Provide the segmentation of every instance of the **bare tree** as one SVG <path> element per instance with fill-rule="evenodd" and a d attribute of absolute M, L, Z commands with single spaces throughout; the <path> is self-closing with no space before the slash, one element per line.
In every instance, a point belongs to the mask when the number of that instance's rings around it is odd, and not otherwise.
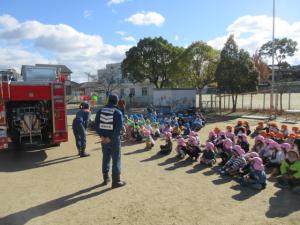
<path fill-rule="evenodd" d="M 120 88 L 121 84 L 121 80 L 118 74 L 116 74 L 105 72 L 99 77 L 98 78 L 97 85 L 100 92 L 111 93 L 111 92 Z"/>

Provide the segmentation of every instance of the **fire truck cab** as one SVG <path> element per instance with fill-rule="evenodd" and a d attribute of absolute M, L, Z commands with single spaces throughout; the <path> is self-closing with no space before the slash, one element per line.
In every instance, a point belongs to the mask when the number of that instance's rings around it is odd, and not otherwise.
<path fill-rule="evenodd" d="M 8 148 L 8 143 L 12 142 L 16 144 L 50 145 L 53 144 L 57 145 L 68 140 L 67 124 L 65 99 L 65 90 L 64 79 L 61 78 L 56 68 L 50 67 L 26 66 L 22 66 L 21 76 L 17 77 L 11 70 L 0 70 L 0 150 Z"/>

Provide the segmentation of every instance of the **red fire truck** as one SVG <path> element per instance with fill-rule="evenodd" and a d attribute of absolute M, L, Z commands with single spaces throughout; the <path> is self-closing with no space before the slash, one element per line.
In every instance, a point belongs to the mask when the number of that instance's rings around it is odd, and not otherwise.
<path fill-rule="evenodd" d="M 38 145 L 57 145 L 68 140 L 66 110 L 65 86 L 63 77 L 59 77 L 59 72 L 56 68 L 50 67 L 26 66 L 22 66 L 21 76 L 17 77 L 11 70 L 0 70 L 0 150 L 8 148 L 8 143 L 11 142 L 17 145 L 23 145 L 27 144 Z"/>

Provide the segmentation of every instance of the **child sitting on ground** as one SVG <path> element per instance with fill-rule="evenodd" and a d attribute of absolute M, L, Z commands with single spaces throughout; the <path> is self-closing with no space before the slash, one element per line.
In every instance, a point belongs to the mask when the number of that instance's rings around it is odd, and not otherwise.
<path fill-rule="evenodd" d="M 250 159 L 250 171 L 248 175 L 243 176 L 240 182 L 242 186 L 248 186 L 254 189 L 259 190 L 264 189 L 266 186 L 266 175 L 264 170 L 264 166 L 261 158 L 257 157 L 254 157 Z"/>
<path fill-rule="evenodd" d="M 234 135 L 232 126 L 228 125 L 227 127 L 226 125 L 226 134 L 225 132 L 226 138 L 227 138 L 231 139 L 234 144 L 235 140 L 235 135 Z"/>
<path fill-rule="evenodd" d="M 274 143 L 275 141 L 271 139 L 267 138 L 265 140 L 265 146 L 259 153 L 261 159 L 263 160 L 264 164 L 268 162 L 268 160 L 271 156 L 272 154 L 272 150 L 270 148 L 271 143 Z"/>
<path fill-rule="evenodd" d="M 244 157 L 245 152 L 239 145 L 235 145 L 233 148 L 233 155 L 227 163 L 219 170 L 221 175 L 229 175 L 233 176 L 239 174 L 239 171 L 245 167 L 247 163 Z"/>
<path fill-rule="evenodd" d="M 189 123 L 185 123 L 184 125 L 183 132 L 183 138 L 188 138 L 189 135 L 191 131 L 190 126 L 190 124 Z"/>
<path fill-rule="evenodd" d="M 181 158 L 184 158 L 187 152 L 187 146 L 185 142 L 184 138 L 181 137 L 177 139 L 177 146 L 176 150 L 177 152 L 177 156 Z"/>
<path fill-rule="evenodd" d="M 265 139 L 263 136 L 259 135 L 255 137 L 255 142 L 251 150 L 253 152 L 257 152 L 259 155 L 260 153 L 265 147 L 264 141 Z"/>
<path fill-rule="evenodd" d="M 273 132 L 275 134 L 279 132 L 279 130 L 278 125 L 274 122 L 270 122 L 272 123 L 268 123 L 270 124 L 269 129 L 269 133 Z"/>
<path fill-rule="evenodd" d="M 241 134 L 239 134 L 238 137 L 237 141 L 237 145 L 240 145 L 242 149 L 244 149 L 245 152 L 248 152 L 249 150 L 249 144 L 247 139 L 247 135 L 243 133 Z"/>
<path fill-rule="evenodd" d="M 284 135 L 281 133 L 277 133 L 276 135 L 275 133 L 274 140 L 279 144 L 285 143 L 284 142 Z"/>
<path fill-rule="evenodd" d="M 283 124 L 281 127 L 280 133 L 282 133 L 285 140 L 288 136 L 289 134 L 289 131 L 287 125 Z"/>
<path fill-rule="evenodd" d="M 300 185 L 300 159 L 298 151 L 295 149 L 290 149 L 287 154 L 287 158 L 283 161 L 280 168 L 281 174 L 281 175 L 278 179 L 279 186 L 282 188 L 294 188 L 298 189 Z"/>
<path fill-rule="evenodd" d="M 143 136 L 145 137 L 145 141 L 146 145 L 145 149 L 149 149 L 149 150 L 154 146 L 155 142 L 152 137 L 151 135 L 151 131 L 145 128 L 143 128 Z"/>
<path fill-rule="evenodd" d="M 196 116 L 195 120 L 192 122 L 192 130 L 197 132 L 200 131 L 203 126 L 203 122 L 200 117 L 201 116 Z"/>
<path fill-rule="evenodd" d="M 206 141 L 211 142 L 215 145 L 216 144 L 216 140 L 217 136 L 215 132 L 214 131 L 210 131 L 208 136 L 208 140 Z"/>
<path fill-rule="evenodd" d="M 272 152 L 271 156 L 266 159 L 266 167 L 271 169 L 271 176 L 274 176 L 278 174 L 279 173 L 279 169 L 282 162 L 285 158 L 283 151 L 281 151 L 280 146 L 277 142 L 273 142 L 269 144 L 269 148 Z"/>
<path fill-rule="evenodd" d="M 243 124 L 244 129 L 245 127 L 246 134 L 247 136 L 251 134 L 250 126 L 249 125 L 248 121 L 244 121 Z"/>
<path fill-rule="evenodd" d="M 190 136 L 189 139 L 188 146 L 187 144 L 187 149 L 186 153 L 188 154 L 190 158 L 196 161 L 199 158 L 200 154 L 201 150 L 200 152 L 199 143 L 195 136 Z"/>
<path fill-rule="evenodd" d="M 172 143 L 171 138 L 172 134 L 169 132 L 165 134 L 165 138 L 166 144 L 164 145 L 160 145 L 160 154 L 167 155 L 171 153 L 172 149 Z"/>
<path fill-rule="evenodd" d="M 230 158 L 231 158 L 232 154 L 232 150 L 233 142 L 230 140 L 232 139 L 226 138 L 223 143 L 223 144 L 222 148 L 217 149 L 218 151 L 218 153 L 222 160 L 220 163 L 220 165 L 225 165 Z"/>
<path fill-rule="evenodd" d="M 264 129 L 265 131 L 264 124 L 263 122 L 258 122 L 258 123 L 255 130 L 251 135 L 252 138 L 255 138 L 256 136 L 261 134 L 261 131 L 262 133 Z"/>
<path fill-rule="evenodd" d="M 283 143 L 280 145 L 282 152 L 283 150 L 283 152 L 285 156 L 286 159 L 287 156 L 287 152 L 292 149 L 291 145 L 288 143 Z"/>
<path fill-rule="evenodd" d="M 153 126 L 153 131 L 152 132 L 154 133 L 152 133 L 154 137 L 155 138 L 159 138 L 161 134 L 160 131 L 160 130 L 157 123 L 154 123 Z"/>
<path fill-rule="evenodd" d="M 298 134 L 299 132 L 299 127 L 292 127 L 292 131 L 294 134 Z"/>
<path fill-rule="evenodd" d="M 221 131 L 217 136 L 216 143 L 215 145 L 218 150 L 222 149 L 223 147 L 223 143 L 226 138 L 225 133 Z"/>
<path fill-rule="evenodd" d="M 242 176 L 243 176 L 247 175 L 250 171 L 251 167 L 250 163 L 252 158 L 257 157 L 259 157 L 259 154 L 256 152 L 249 152 L 245 154 L 244 157 L 247 163 L 247 164 L 241 171 Z"/>
<path fill-rule="evenodd" d="M 291 146 L 292 149 L 294 146 L 295 141 L 296 137 L 296 134 L 292 133 L 291 132 L 288 136 L 287 140 L 286 138 L 286 143 L 289 143 Z"/>
<path fill-rule="evenodd" d="M 234 128 L 234 133 L 236 136 L 240 133 L 242 132 L 243 134 L 245 131 L 243 125 L 243 121 L 239 120 L 238 119 L 236 126 Z"/>
<path fill-rule="evenodd" d="M 176 123 L 174 129 L 173 127 L 171 134 L 172 132 L 172 137 L 175 138 L 177 138 L 180 134 L 181 136 L 181 129 L 179 127 L 178 123 Z"/>
<path fill-rule="evenodd" d="M 216 163 L 216 158 L 215 160 L 216 155 L 214 150 L 215 148 L 214 144 L 211 142 L 207 142 L 204 151 L 203 149 L 203 153 L 200 159 L 200 163 L 202 163 L 209 166 L 213 166 L 214 163 Z"/>

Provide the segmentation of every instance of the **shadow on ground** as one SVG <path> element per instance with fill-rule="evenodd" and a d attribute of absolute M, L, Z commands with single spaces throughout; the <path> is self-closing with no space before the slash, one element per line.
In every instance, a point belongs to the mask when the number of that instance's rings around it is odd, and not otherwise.
<path fill-rule="evenodd" d="M 153 161 L 164 157 L 167 156 L 159 153 L 155 153 L 157 154 L 153 155 L 150 157 L 146 159 L 139 161 L 142 162 L 146 162 Z"/>
<path fill-rule="evenodd" d="M 51 160 L 45 161 L 47 158 L 47 151 L 51 151 L 53 149 L 58 149 L 56 148 L 46 148 L 42 146 L 29 147 L 18 149 L 9 148 L 9 149 L 0 152 L 0 172 L 12 172 L 19 171 L 36 168 L 41 167 L 48 166 L 60 163 L 64 163 L 78 158 L 78 155 L 68 156 L 58 158 Z"/>
<path fill-rule="evenodd" d="M 187 171 L 186 172 L 186 173 L 191 174 L 196 173 L 208 168 L 209 167 L 203 164 L 198 163 L 198 165 L 197 163 L 194 167 L 193 165 L 193 168 Z"/>
<path fill-rule="evenodd" d="M 76 203 L 80 201 L 84 200 L 101 195 L 110 190 L 112 189 L 108 188 L 96 192 L 88 193 L 89 192 L 102 186 L 100 185 L 95 185 L 95 186 L 84 189 L 66 196 L 52 200 L 30 208 L 8 215 L 2 218 L 0 218 L 0 224 L 7 225 L 16 225 L 14 224 L 23 225 L 25 224 L 29 221 L 33 219 L 47 214 L 52 212 L 66 207 Z"/>
<path fill-rule="evenodd" d="M 171 171 L 176 169 L 188 166 L 193 164 L 195 161 L 194 162 L 191 158 L 187 158 L 184 160 L 180 161 L 173 164 L 174 165 L 166 168 L 164 169 L 170 171 Z"/>
<path fill-rule="evenodd" d="M 239 193 L 232 196 L 232 198 L 238 201 L 243 201 L 248 199 L 257 194 L 261 192 L 263 190 L 256 190 L 246 187 L 241 186 L 240 184 L 237 184 L 231 187 L 231 189 L 238 191 L 239 191 Z"/>
<path fill-rule="evenodd" d="M 270 198 L 269 203 L 269 208 L 267 212 L 266 213 L 267 218 L 285 217 L 291 214 L 292 213 L 300 210 L 300 195 L 295 193 L 290 190 L 282 189 L 280 189 L 280 190 L 276 192 L 274 196 Z"/>
<path fill-rule="evenodd" d="M 166 165 L 174 163 L 179 161 L 181 159 L 179 157 L 175 156 L 174 157 L 166 159 L 164 162 L 158 163 L 159 166 L 166 166 Z"/>
<path fill-rule="evenodd" d="M 123 155 L 130 155 L 142 153 L 150 151 L 149 150 L 145 148 L 141 148 L 143 149 L 139 149 L 131 152 L 124 153 Z"/>

